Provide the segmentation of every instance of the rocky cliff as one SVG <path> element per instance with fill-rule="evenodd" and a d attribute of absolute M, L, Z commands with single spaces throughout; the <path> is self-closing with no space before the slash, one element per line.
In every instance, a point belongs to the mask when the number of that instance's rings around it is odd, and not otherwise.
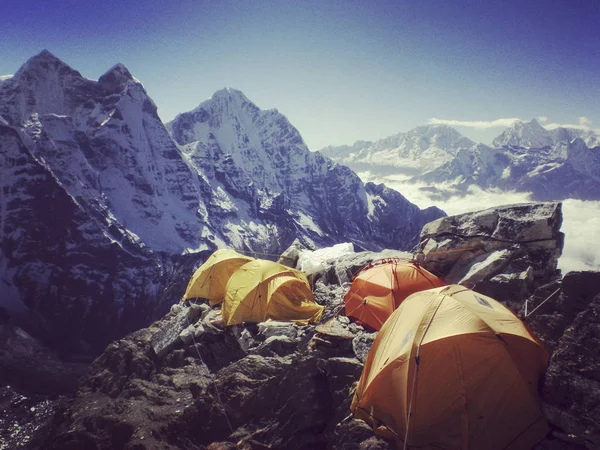
<path fill-rule="evenodd" d="M 370 183 L 365 184 L 348 168 L 320 155 L 309 151 L 297 129 L 277 110 L 261 110 L 240 91 L 233 89 L 223 89 L 191 111 L 181 114 L 167 125 L 190 165 L 209 186 L 207 206 L 211 222 L 216 229 L 221 229 L 227 241 L 239 247 L 244 245 L 270 252 L 281 253 L 296 237 L 313 246 L 326 246 L 338 242 L 351 241 L 367 249 L 397 248 L 409 249 L 418 242 L 414 237 L 418 234 L 423 224 L 442 214 L 438 208 L 429 208 L 422 211 L 395 191 Z"/>
<path fill-rule="evenodd" d="M 48 168 L 33 157 L 16 131 L 0 123 L 0 144 L 3 176 L 0 182 L 1 195 L 0 208 L 1 215 L 0 278 L 2 285 L 1 308 L 37 335 L 66 352 L 100 352 L 108 342 L 140 326 L 150 317 L 146 300 L 156 298 L 160 285 L 165 282 L 168 269 L 157 255 L 122 238 L 117 241 L 118 229 L 109 234 L 102 217 L 91 216 L 82 199 L 76 200 L 64 190 Z"/>
<path fill-rule="evenodd" d="M 290 323 L 270 322 L 223 328 L 216 311 L 203 304 L 177 305 L 161 320 L 110 345 L 90 368 L 73 400 L 62 404 L 60 413 L 46 430 L 44 449 L 106 448 L 293 449 L 392 449 L 394 445 L 375 436 L 365 423 L 348 418 L 352 391 L 375 335 L 336 313 L 343 302 L 348 272 L 354 267 L 379 256 L 371 253 L 356 254 L 345 251 L 336 257 L 323 251 L 316 259 L 322 272 L 315 286 L 315 298 L 326 307 L 322 325 L 299 327 Z M 463 255 L 438 268 L 451 276 L 457 261 L 471 260 L 473 268 L 488 266 L 494 270 L 478 270 L 481 283 L 495 279 L 496 295 L 506 288 L 498 279 L 512 274 L 516 262 L 529 266 L 534 295 L 518 295 L 515 289 L 509 305 L 522 314 L 553 357 L 541 387 L 543 409 L 553 430 L 536 449 L 597 449 L 600 436 L 597 369 L 599 362 L 597 303 L 600 295 L 597 273 L 568 273 L 563 279 L 556 272 L 556 252 L 560 252 L 560 204 L 522 205 L 456 217 L 426 226 L 422 238 L 422 250 L 440 249 L 440 241 Z M 465 238 L 477 239 L 482 248 L 490 244 L 489 253 L 504 251 L 504 265 L 493 264 L 498 258 L 477 259 L 464 245 Z M 294 260 L 300 247 L 288 252 L 287 261 Z M 542 244 L 547 251 L 535 252 L 535 242 Z M 494 243 L 511 240 L 500 251 Z M 301 253 L 305 265 L 311 253 Z"/>

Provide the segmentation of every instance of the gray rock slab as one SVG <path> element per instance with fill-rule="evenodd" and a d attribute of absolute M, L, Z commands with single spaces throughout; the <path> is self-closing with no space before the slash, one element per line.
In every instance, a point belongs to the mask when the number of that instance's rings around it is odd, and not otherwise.
<path fill-rule="evenodd" d="M 440 273 L 450 282 L 463 284 L 471 287 L 503 273 L 508 267 L 517 266 L 519 272 L 532 268 L 534 281 L 538 286 L 546 282 L 557 273 L 558 259 L 562 252 L 564 236 L 560 231 L 562 220 L 562 212 L 561 203 L 554 202 L 507 205 L 480 211 L 441 218 L 427 224 L 423 227 L 417 259 L 429 270 Z"/>
<path fill-rule="evenodd" d="M 180 335 L 188 326 L 192 325 L 201 314 L 203 309 L 195 304 L 190 307 L 178 305 L 174 305 L 171 312 L 171 316 L 160 322 L 160 327 L 151 337 L 150 341 L 152 349 L 157 356 L 161 357 L 168 353 L 180 342 Z"/>
<path fill-rule="evenodd" d="M 265 340 L 270 337 L 275 336 L 285 336 L 293 340 L 297 339 L 298 333 L 298 328 L 295 324 L 291 322 L 275 321 L 266 321 L 258 324 L 258 332 L 256 338 L 260 340 Z"/>
<path fill-rule="evenodd" d="M 354 353 L 359 361 L 364 364 L 368 355 L 370 349 L 378 333 L 372 333 L 362 332 L 355 337 L 352 342 L 352 346 Z"/>

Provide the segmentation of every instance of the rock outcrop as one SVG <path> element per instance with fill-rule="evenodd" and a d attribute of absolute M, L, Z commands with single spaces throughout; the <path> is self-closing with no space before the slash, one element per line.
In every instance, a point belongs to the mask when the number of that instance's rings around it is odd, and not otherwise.
<path fill-rule="evenodd" d="M 558 276 L 557 263 L 562 251 L 564 236 L 560 231 L 562 216 L 560 203 L 528 203 L 488 209 L 474 213 L 468 213 L 439 219 L 426 225 L 421 232 L 421 240 L 417 259 L 428 269 L 443 276 L 451 283 L 460 283 L 505 302 L 518 311 L 523 305 L 523 300 L 537 287 Z"/>
<path fill-rule="evenodd" d="M 349 267 L 381 256 L 370 252 L 342 252 L 338 258 L 331 257 L 331 248 L 312 252 L 297 245 L 298 265 L 309 262 L 319 269 L 314 289 L 315 299 L 326 307 L 321 325 L 303 327 L 282 321 L 224 327 L 218 309 L 203 304 L 175 305 L 164 318 L 110 345 L 89 369 L 72 401 L 63 402 L 50 427 L 31 439 L 38 442 L 42 435 L 44 449 L 186 449 L 392 449 L 396 445 L 375 436 L 365 423 L 348 418 L 354 383 L 359 379 L 364 361 L 376 334 L 368 332 L 339 313 L 347 285 L 345 275 Z M 600 273 L 569 273 L 561 280 L 554 271 L 561 240 L 558 229 L 561 217 L 558 203 L 514 206 L 450 218 L 451 226 L 442 227 L 438 221 L 428 225 L 425 230 L 453 230 L 445 235 L 425 234 L 424 249 L 453 248 L 465 252 L 465 239 L 474 239 L 483 251 L 513 251 L 529 265 L 535 294 L 519 297 L 514 290 L 508 305 L 521 314 L 551 354 L 551 363 L 541 384 L 541 403 L 553 431 L 535 449 L 598 449 L 600 440 L 600 376 L 600 344 L 597 331 L 600 318 Z M 514 260 L 490 270 L 476 269 L 481 280 L 474 288 L 503 275 L 510 276 Z M 454 269 L 465 260 L 453 257 L 437 267 L 464 277 L 469 271 Z M 509 246 L 499 250 L 495 243 L 511 241 Z M 497 295 L 502 291 L 502 284 L 494 280 Z"/>
<path fill-rule="evenodd" d="M 526 321 L 544 344 L 551 355 L 551 362 L 541 388 L 544 413 L 554 429 L 547 442 L 542 443 L 539 449 L 573 448 L 600 449 L 600 272 L 569 272 L 564 278 L 540 287 L 528 301 L 529 316 Z M 563 444 L 571 447 L 559 447 L 558 443 Z"/>
<path fill-rule="evenodd" d="M 214 310 L 197 315 L 192 307 L 176 305 L 172 312 L 160 321 L 113 344 L 93 363 L 88 376 L 83 379 L 77 396 L 62 417 L 59 425 L 45 445 L 46 449 L 113 448 L 141 449 L 222 448 L 255 449 L 264 448 L 297 449 L 332 448 L 393 448 L 388 443 L 375 437 L 365 424 L 343 422 L 348 415 L 352 384 L 360 377 L 365 346 L 370 341 L 363 329 L 342 317 L 333 319 L 328 326 L 298 326 L 291 323 L 273 322 L 222 329 Z M 173 341 L 168 352 L 154 352 L 155 337 L 170 334 L 183 317 L 195 329 L 192 340 L 184 329 Z"/>

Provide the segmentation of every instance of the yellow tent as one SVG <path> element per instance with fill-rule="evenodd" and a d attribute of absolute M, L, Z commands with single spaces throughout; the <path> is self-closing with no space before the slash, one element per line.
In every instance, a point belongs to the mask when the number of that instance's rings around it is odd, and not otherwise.
<path fill-rule="evenodd" d="M 261 322 L 267 319 L 316 323 L 320 321 L 323 307 L 314 302 L 312 292 L 304 273 L 277 263 L 265 260 L 253 260 L 240 267 L 231 277 L 227 284 L 225 298 L 222 307 L 223 320 L 226 326 L 247 322 Z"/>
<path fill-rule="evenodd" d="M 529 449 L 545 436 L 548 426 L 539 406 L 538 381 L 547 364 L 548 355 L 541 345 L 522 322 L 511 311 L 495 300 L 458 285 L 452 285 L 419 292 L 408 297 L 383 325 L 368 355 L 351 407 L 354 416 L 370 423 L 379 434 L 395 438 L 401 449 L 407 441 L 408 448 L 431 449 Z"/>
<path fill-rule="evenodd" d="M 219 249 L 214 252 L 196 271 L 191 278 L 184 295 L 183 300 L 191 298 L 207 298 L 212 306 L 221 302 L 224 298 L 226 285 L 232 274 L 240 267 L 248 262 L 253 260 L 253 258 L 242 255 L 231 249 Z"/>

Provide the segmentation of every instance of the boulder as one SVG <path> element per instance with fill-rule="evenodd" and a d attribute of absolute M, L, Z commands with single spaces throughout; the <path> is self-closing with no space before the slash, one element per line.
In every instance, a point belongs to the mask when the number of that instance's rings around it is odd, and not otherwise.
<path fill-rule="evenodd" d="M 360 361 L 364 364 L 366 360 L 369 351 L 377 335 L 377 332 L 361 332 L 353 339 L 352 344 L 353 351 L 356 357 Z"/>
<path fill-rule="evenodd" d="M 196 319 L 201 316 L 202 312 L 206 310 L 206 305 L 197 305 L 193 304 L 188 307 L 177 304 L 171 308 L 171 312 L 166 321 L 161 321 L 161 326 L 152 336 L 150 341 L 152 349 L 157 356 L 161 357 L 165 355 L 174 348 L 180 338 L 181 333 L 190 326 L 195 323 Z"/>
<path fill-rule="evenodd" d="M 179 337 L 184 344 L 190 346 L 195 340 L 195 339 L 199 338 L 202 333 L 204 333 L 204 326 L 200 323 L 190 325 L 180 333 Z"/>
<path fill-rule="evenodd" d="M 290 337 L 279 335 L 275 335 L 268 338 L 256 348 L 256 353 L 263 356 L 285 356 L 295 352 L 298 348 L 298 342 Z"/>
<path fill-rule="evenodd" d="M 442 275 L 451 283 L 460 283 L 505 302 L 514 298 L 515 292 L 522 297 L 531 294 L 535 288 L 558 276 L 557 262 L 562 252 L 564 236 L 560 231 L 562 221 L 561 202 L 519 204 L 487 209 L 482 211 L 441 218 L 427 224 L 423 227 L 417 258 L 428 270 Z"/>
<path fill-rule="evenodd" d="M 281 255 L 278 260 L 278 263 L 292 268 L 296 268 L 299 257 L 301 252 L 307 250 L 314 250 L 308 248 L 301 240 L 297 238 L 292 243 Z"/>
<path fill-rule="evenodd" d="M 294 340 L 298 337 L 298 326 L 292 322 L 274 321 L 267 321 L 258 324 L 258 331 L 256 338 L 260 340 L 265 340 L 270 337 L 277 336 L 284 336 Z"/>

